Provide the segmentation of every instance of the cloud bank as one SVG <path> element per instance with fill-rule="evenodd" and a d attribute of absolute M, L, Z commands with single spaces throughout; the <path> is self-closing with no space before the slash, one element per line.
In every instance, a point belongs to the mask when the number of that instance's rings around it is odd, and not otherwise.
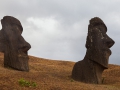
<path fill-rule="evenodd" d="M 111 48 L 112 52 L 112 54 L 110 57 L 109 62 L 115 64 L 120 64 L 120 63 L 119 57 L 120 58 L 119 52 L 120 54 L 119 48 L 120 42 L 119 38 L 120 30 L 120 11 L 119 13 L 120 4 L 119 6 L 120 1 L 118 0 L 110 0 L 112 1 L 106 0 L 105 1 L 99 0 L 91 0 L 93 1 L 87 0 L 43 0 L 13 0 L 9 0 L 11 1 L 5 0 L 1 0 L 0 3 L 0 17 L 1 19 L 6 15 L 14 16 L 20 20 L 24 28 L 22 36 L 30 43 L 32 47 L 29 51 L 28 53 L 31 55 L 39 57 L 52 59 L 61 60 L 78 61 L 83 59 L 86 51 L 85 45 L 88 28 L 89 20 L 94 17 L 100 17 L 105 23 L 108 29 L 108 30 L 107 34 L 115 41 L 115 45 Z"/>

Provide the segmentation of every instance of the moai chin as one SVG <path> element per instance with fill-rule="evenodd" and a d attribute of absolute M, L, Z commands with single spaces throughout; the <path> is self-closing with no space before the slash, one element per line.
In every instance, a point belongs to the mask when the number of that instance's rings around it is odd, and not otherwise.
<path fill-rule="evenodd" d="M 88 29 L 88 33 L 86 43 L 86 48 L 87 48 L 85 57 L 84 58 L 82 61 L 79 61 L 76 63 L 75 64 L 72 71 L 72 78 L 75 80 L 87 83 L 91 83 L 100 84 L 102 83 L 102 71 L 103 73 L 104 69 L 107 69 L 108 67 L 108 63 L 109 57 L 111 54 L 111 50 L 108 48 L 111 48 L 114 44 L 115 42 L 106 34 L 107 30 L 107 28 L 103 21 L 100 18 L 97 17 L 93 18 L 92 18 L 89 23 Z"/>
<path fill-rule="evenodd" d="M 24 71 L 29 71 L 29 67 L 28 62 L 29 58 L 27 52 L 31 47 L 29 43 L 25 41 L 26 40 L 22 37 L 21 33 L 22 35 L 23 28 L 19 20 L 11 16 L 4 16 L 2 20 L 1 18 L 2 29 L 0 31 L 0 52 L 3 52 L 4 54 L 4 67 L 9 67 L 17 70 Z"/>

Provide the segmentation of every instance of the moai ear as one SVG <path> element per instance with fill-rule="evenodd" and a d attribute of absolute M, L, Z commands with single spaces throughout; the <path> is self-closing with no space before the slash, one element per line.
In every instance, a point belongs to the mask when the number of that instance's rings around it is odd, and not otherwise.
<path fill-rule="evenodd" d="M 91 34 L 92 32 L 92 28 L 88 26 L 88 32 L 86 40 L 86 45 L 85 45 L 87 49 L 91 48 L 93 42 L 93 38 Z"/>
<path fill-rule="evenodd" d="M 86 45 L 85 45 L 88 50 L 91 46 L 92 40 L 91 42 L 92 38 L 93 37 L 87 36 L 86 43 Z"/>
<path fill-rule="evenodd" d="M 4 66 L 7 67 L 11 67 L 16 69 L 20 69 L 18 68 L 21 67 L 19 63 L 20 63 L 18 60 L 18 37 L 21 35 L 17 33 L 16 32 L 14 29 L 14 27 L 13 29 L 11 25 L 6 25 L 8 26 L 5 26 L 4 30 L 3 28 L 5 41 L 6 42 L 5 46 L 4 59 Z"/>
<path fill-rule="evenodd" d="M 3 30 L 0 30 L 0 52 L 4 53 L 5 49 L 5 42 L 4 37 Z"/>

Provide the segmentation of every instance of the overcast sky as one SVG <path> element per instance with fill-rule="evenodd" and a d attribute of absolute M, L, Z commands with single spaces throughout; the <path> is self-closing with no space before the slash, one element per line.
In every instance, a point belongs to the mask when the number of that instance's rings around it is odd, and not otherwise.
<path fill-rule="evenodd" d="M 109 63 L 116 64 L 120 65 L 120 41 L 119 37 L 120 33 L 120 0 L 0 0 L 0 19 L 7 15 L 12 16 L 13 16 L 19 19 L 22 24 L 23 28 L 23 32 L 22 35 L 25 39 L 25 40 L 31 44 L 32 48 L 28 51 L 29 55 L 35 56 L 43 58 L 47 58 L 52 59 L 59 60 L 78 61 L 83 59 L 86 52 L 85 44 L 88 28 L 89 20 L 94 17 L 99 17 L 103 20 L 106 25 L 108 29 L 108 30 L 107 34 L 115 41 L 115 45 L 111 48 L 112 52 L 112 55 L 110 56 Z"/>

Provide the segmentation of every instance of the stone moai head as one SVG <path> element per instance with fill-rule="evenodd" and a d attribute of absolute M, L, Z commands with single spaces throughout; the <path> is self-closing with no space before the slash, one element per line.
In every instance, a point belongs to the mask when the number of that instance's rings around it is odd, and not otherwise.
<path fill-rule="evenodd" d="M 28 60 L 29 60 L 27 52 L 31 47 L 29 43 L 25 41 L 25 39 L 21 36 L 23 29 L 23 28 L 19 20 L 11 16 L 4 16 L 2 20 L 1 21 L 2 26 L 2 30 L 0 30 L 0 52 L 3 52 L 4 54 L 4 66 L 6 67 L 10 67 L 14 69 L 16 69 L 22 71 L 29 71 Z"/>
<path fill-rule="evenodd" d="M 107 28 L 103 21 L 100 18 L 96 17 L 94 18 L 92 18 L 89 23 L 88 29 L 88 33 L 86 42 L 86 46 L 87 50 L 86 49 L 86 54 L 83 60 L 76 62 L 73 68 L 72 73 L 72 78 L 75 80 L 87 83 L 101 84 L 102 82 L 102 74 L 104 70 L 108 68 L 108 63 L 109 57 L 111 54 L 111 50 L 109 48 L 113 46 L 115 42 L 106 34 L 107 30 Z"/>
<path fill-rule="evenodd" d="M 107 32 L 107 28 L 103 21 L 99 18 L 97 17 L 93 18 L 90 20 L 90 23 L 88 27 L 88 34 L 86 44 L 87 52 L 87 56 L 90 60 L 94 61 L 99 64 L 103 66 L 104 68 L 108 68 L 108 61 L 109 57 L 111 54 L 111 50 L 109 48 L 113 46 L 114 42 L 106 33 Z"/>

